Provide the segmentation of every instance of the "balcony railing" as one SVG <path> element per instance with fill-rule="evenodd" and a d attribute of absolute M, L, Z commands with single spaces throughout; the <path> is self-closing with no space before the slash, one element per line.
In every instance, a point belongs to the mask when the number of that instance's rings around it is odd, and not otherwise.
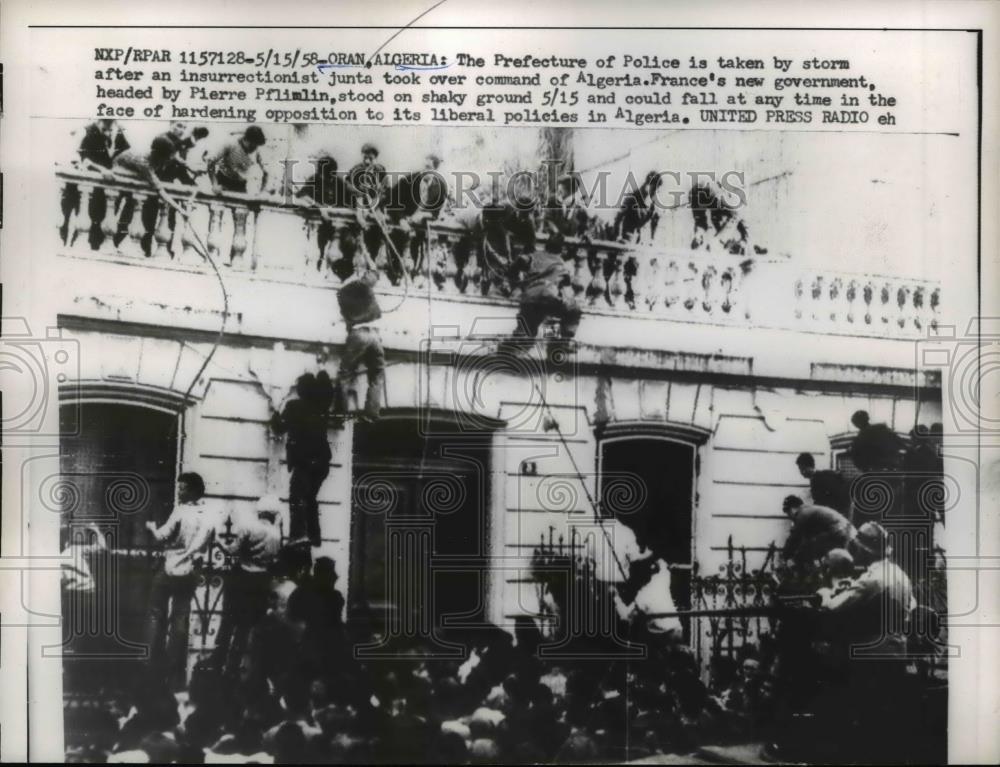
<path fill-rule="evenodd" d="M 890 337 L 919 337 L 937 325 L 941 299 L 940 287 L 917 278 L 841 273 L 800 268 L 787 258 L 735 256 L 729 253 L 636 246 L 610 241 L 568 239 L 567 252 L 572 265 L 569 289 L 589 312 L 692 322 L 762 326 L 819 332 Z M 517 275 L 484 255 L 483 232 L 445 217 L 411 233 L 392 227 L 393 251 L 377 231 L 373 240 L 364 230 L 377 227 L 373 220 L 361 223 L 352 209 L 330 209 L 232 193 L 215 196 L 187 187 L 168 187 L 188 214 L 218 266 L 271 279 L 334 287 L 363 267 L 362 248 L 376 242 L 375 260 L 382 288 L 393 289 L 409 279 L 414 289 L 443 297 L 506 301 L 516 298 Z M 65 251 L 206 269 L 190 230 L 148 185 L 120 177 L 114 179 L 62 166 L 57 171 L 62 196 L 58 226 Z"/>

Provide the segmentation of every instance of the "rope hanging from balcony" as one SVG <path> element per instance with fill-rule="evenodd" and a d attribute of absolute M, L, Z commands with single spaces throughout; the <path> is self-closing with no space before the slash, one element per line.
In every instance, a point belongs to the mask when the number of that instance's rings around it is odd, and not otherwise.
<path fill-rule="evenodd" d="M 174 209 L 183 220 L 185 225 L 192 234 L 195 241 L 195 246 L 200 255 L 209 263 L 219 284 L 223 299 L 222 320 L 217 335 L 209 352 L 184 393 L 184 402 L 188 399 L 194 387 L 205 371 L 219 347 L 225 335 L 225 330 L 229 314 L 229 294 L 220 270 L 210 254 L 207 246 L 191 222 L 189 213 L 177 203 L 173 196 L 160 186 L 158 190 L 159 195 L 167 205 Z"/>

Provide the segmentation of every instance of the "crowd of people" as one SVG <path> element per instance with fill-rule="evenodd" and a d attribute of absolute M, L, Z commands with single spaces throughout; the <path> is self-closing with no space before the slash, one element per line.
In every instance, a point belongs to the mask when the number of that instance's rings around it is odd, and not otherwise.
<path fill-rule="evenodd" d="M 746 669 L 727 676 L 720 667 L 706 686 L 694 657 L 676 634 L 668 637 L 645 631 L 642 615 L 635 616 L 629 638 L 652 638 L 647 658 L 625 657 L 599 642 L 547 660 L 539 650 L 543 637 L 532 619 L 520 619 L 513 634 L 488 624 L 462 631 L 444 630 L 435 637 L 400 636 L 387 646 L 375 621 L 357 615 L 348 623 L 335 563 L 281 537 L 281 503 L 273 496 L 260 499 L 255 518 L 226 513 L 203 496 L 203 480 L 194 472 L 180 476 L 177 507 L 163 525 L 149 524 L 154 537 L 168 546 L 161 568 L 154 576 L 149 605 L 149 658 L 144 671 L 123 686 L 120 678 L 105 679 L 106 689 L 89 689 L 87 699 L 68 698 L 66 713 L 67 757 L 78 761 L 320 763 L 438 763 L 463 764 L 616 761 L 665 752 L 689 752 L 700 743 L 741 737 L 753 679 Z M 211 567 L 220 569 L 214 550 L 224 551 L 223 608 L 214 650 L 189 666 L 188 622 L 196 575 Z"/>
<path fill-rule="evenodd" d="M 634 181 L 611 201 L 616 207 L 608 212 L 591 205 L 579 173 L 568 172 L 550 180 L 531 180 L 531 174 L 513 174 L 520 180 L 502 189 L 496 178 L 490 189 L 455 190 L 437 153 L 427 154 L 420 169 L 389 173 L 379 161 L 379 149 L 373 142 L 362 144 L 359 160 L 344 170 L 329 152 L 320 150 L 304 163 L 313 169 L 304 181 L 298 181 L 285 168 L 269 167 L 261 152 L 269 140 L 261 126 L 252 125 L 218 143 L 207 128 L 174 121 L 143 150 L 132 147 L 121 124 L 106 118 L 84 127 L 77 150 L 79 168 L 100 174 L 109 183 L 121 177 L 143 181 L 160 193 L 168 185 L 196 187 L 205 193 L 246 195 L 253 199 L 275 198 L 318 207 L 323 211 L 355 211 L 357 220 L 346 226 L 328 216 L 319 233 L 320 258 L 335 233 L 344 257 L 328 267 L 351 274 L 353 252 L 362 245 L 374 261 L 384 249 L 409 250 L 417 263 L 426 242 L 425 224 L 443 217 L 470 229 L 469 241 L 484 250 L 479 256 L 486 266 L 499 260 L 508 266 L 521 250 L 526 227 L 545 235 L 555 232 L 578 241 L 611 240 L 626 243 L 653 242 L 667 200 L 657 191 L 663 188 L 663 172 L 651 169 L 641 182 Z M 767 252 L 751 242 L 748 225 L 734 199 L 715 181 L 703 180 L 693 185 L 683 206 L 692 209 L 692 249 L 714 249 L 745 257 Z M 104 192 L 97 188 L 89 201 L 90 247 L 97 249 L 105 238 L 101 225 L 107 211 Z M 64 191 L 62 237 L 73 236 L 68 227 L 70 215 L 79 212 L 80 190 L 72 184 Z M 142 244 L 147 253 L 158 210 L 156 198 L 146 199 L 142 220 L 146 235 Z M 124 239 L 133 211 L 121 203 L 116 245 Z M 387 270 L 399 270 L 389 259 Z M 678 206 L 671 196 L 669 208 Z"/>

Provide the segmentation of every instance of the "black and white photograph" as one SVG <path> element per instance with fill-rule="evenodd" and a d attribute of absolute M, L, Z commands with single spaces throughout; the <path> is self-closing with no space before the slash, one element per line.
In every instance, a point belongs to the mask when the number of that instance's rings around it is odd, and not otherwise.
<path fill-rule="evenodd" d="M 984 33 L 965 27 L 766 30 L 749 23 L 688 31 L 658 23 L 643 29 L 509 27 L 469 20 L 470 8 L 434 3 L 397 10 L 392 24 L 317 28 L 173 26 L 160 8 L 157 24 L 59 22 L 31 27 L 30 98 L 17 184 L 4 184 L 21 206 L 2 221 L 24 249 L 4 251 L 4 494 L 4 652 L 21 643 L 28 758 L 73 762 L 326 764 L 942 764 L 996 754 L 996 738 L 979 725 L 977 745 L 957 750 L 956 711 L 992 719 L 995 645 L 996 347 L 1000 324 L 988 317 L 995 223 L 982 195 L 995 193 L 995 164 L 983 179 Z M 462 35 L 461 20 L 484 28 L 476 40 Z"/>

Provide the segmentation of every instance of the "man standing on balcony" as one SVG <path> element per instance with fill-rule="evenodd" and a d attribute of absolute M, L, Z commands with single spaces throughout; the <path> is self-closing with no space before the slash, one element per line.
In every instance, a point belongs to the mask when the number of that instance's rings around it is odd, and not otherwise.
<path fill-rule="evenodd" d="M 78 149 L 81 169 L 103 173 L 111 169 L 114 159 L 131 147 L 115 120 L 102 119 L 90 124 L 86 127 Z M 89 235 L 89 242 L 92 249 L 98 249 L 102 239 L 101 224 L 106 213 L 106 199 L 103 189 L 95 188 L 90 197 L 88 212 L 91 223 Z M 61 238 L 65 241 L 69 233 L 69 222 L 70 214 L 78 211 L 80 200 L 79 188 L 73 183 L 65 187 L 62 200 L 63 224 L 60 231 Z"/>
<path fill-rule="evenodd" d="M 225 145 L 208 161 L 207 170 L 214 194 L 219 194 L 224 191 L 247 194 L 250 170 L 256 167 L 260 174 L 260 188 L 263 189 L 268 175 L 259 150 L 267 141 L 260 126 L 251 125 L 245 131 L 242 137 Z"/>
<path fill-rule="evenodd" d="M 450 196 L 449 189 L 439 170 L 441 159 L 436 155 L 430 154 L 426 156 L 423 169 L 403 175 L 389 190 L 386 211 L 388 219 L 394 226 L 390 236 L 397 255 L 401 256 L 409 248 L 413 263 L 418 269 L 422 268 L 424 251 L 427 242 L 426 225 L 439 217 Z M 402 265 L 397 263 L 392 265 L 395 272 Z"/>
<path fill-rule="evenodd" d="M 181 688 L 185 683 L 188 648 L 190 608 L 197 583 L 197 572 L 207 560 L 216 530 L 220 524 L 222 516 L 217 506 L 204 500 L 205 486 L 201 476 L 193 472 L 179 474 L 177 482 L 178 503 L 162 527 L 149 520 L 145 525 L 156 541 L 166 544 L 162 568 L 154 575 L 149 598 L 149 615 L 147 627 L 147 644 L 152 668 L 163 666 L 171 683 Z"/>
<path fill-rule="evenodd" d="M 364 244 L 373 260 L 377 258 L 382 244 L 382 230 L 375 216 L 380 216 L 384 200 L 386 169 L 377 161 L 379 149 L 373 143 L 365 143 L 361 148 L 362 158 L 361 162 L 352 167 L 347 175 L 346 182 L 353 199 L 357 212 L 358 222 L 363 231 Z"/>
<path fill-rule="evenodd" d="M 549 229 L 557 231 L 565 237 L 580 238 L 586 236 L 589 224 L 589 218 L 579 192 L 579 177 L 574 174 L 563 174 L 557 181 L 556 193 L 550 197 L 543 212 L 544 216 L 544 222 Z"/>

